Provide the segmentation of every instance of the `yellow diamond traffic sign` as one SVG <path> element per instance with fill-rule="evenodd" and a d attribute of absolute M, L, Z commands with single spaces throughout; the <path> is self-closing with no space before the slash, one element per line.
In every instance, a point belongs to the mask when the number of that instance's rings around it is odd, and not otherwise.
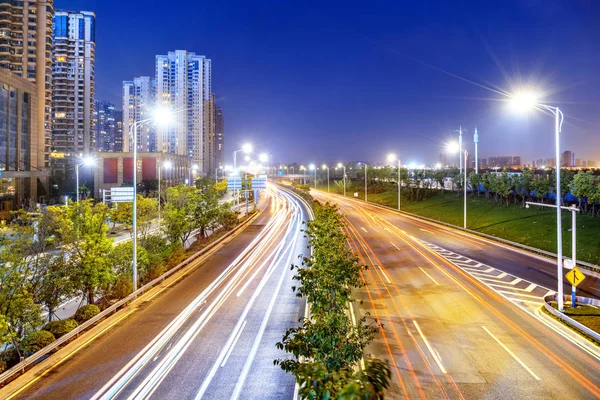
<path fill-rule="evenodd" d="M 568 281 L 575 287 L 579 285 L 585 278 L 585 275 L 577 268 L 575 267 L 569 271 L 565 276 Z"/>

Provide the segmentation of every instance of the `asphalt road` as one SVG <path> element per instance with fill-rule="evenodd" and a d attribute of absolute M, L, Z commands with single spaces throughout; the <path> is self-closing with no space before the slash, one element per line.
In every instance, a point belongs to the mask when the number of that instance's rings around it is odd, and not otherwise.
<path fill-rule="evenodd" d="M 587 399 L 600 397 L 600 359 L 597 347 L 578 344 L 582 341 L 574 334 L 539 313 L 542 297 L 554 288 L 556 272 L 551 263 L 475 238 L 462 236 L 353 199 L 312 191 L 316 199 L 337 203 L 348 222 L 349 246 L 369 268 L 362 274 L 367 285 L 358 291 L 353 310 L 360 315 L 370 314 L 369 322 L 380 324 L 380 334 L 368 350 L 374 355 L 390 360 L 393 382 L 385 398 L 479 399 Z M 588 277 L 585 295 L 597 296 L 597 279 Z"/>
<path fill-rule="evenodd" d="M 216 398 L 269 399 L 292 398 L 294 393 L 294 378 L 273 365 L 273 360 L 284 355 L 274 347 L 285 331 L 304 315 L 304 301 L 295 297 L 291 290 L 293 273 L 289 267 L 306 249 L 306 243 L 300 231 L 302 222 L 308 217 L 306 208 L 295 198 L 279 190 L 273 190 L 267 209 L 248 228 L 177 283 L 68 360 L 26 388 L 17 397 L 31 399 L 150 398 L 163 399 Z"/>

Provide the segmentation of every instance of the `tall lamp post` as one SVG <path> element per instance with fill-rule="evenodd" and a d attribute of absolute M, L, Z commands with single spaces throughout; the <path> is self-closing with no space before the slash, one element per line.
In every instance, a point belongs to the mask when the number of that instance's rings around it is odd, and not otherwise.
<path fill-rule="evenodd" d="M 365 174 L 365 191 L 364 195 L 365 199 L 365 202 L 368 201 L 367 198 L 367 170 L 368 166 L 365 162 L 364 166 Z"/>
<path fill-rule="evenodd" d="M 76 167 L 76 202 L 78 203 L 80 199 L 79 182 L 79 168 L 82 166 L 91 166 L 95 164 L 95 160 L 92 157 L 88 156 L 83 158 L 81 163 L 76 164 L 75 169 Z"/>
<path fill-rule="evenodd" d="M 153 122 L 157 122 L 163 124 L 168 124 L 173 118 L 173 112 L 167 109 L 157 109 L 154 117 L 134 122 L 129 129 L 129 133 L 132 137 L 133 145 L 133 200 L 132 214 L 133 219 L 132 223 L 133 227 L 133 238 L 132 236 L 133 252 L 132 270 L 133 280 L 133 292 L 137 291 L 137 131 L 140 126 Z"/>
<path fill-rule="evenodd" d="M 316 190 L 316 171 L 317 169 L 315 165 L 314 164 L 310 164 L 309 166 L 309 170 L 312 170 L 314 173 L 314 187 Z"/>
<path fill-rule="evenodd" d="M 330 192 L 330 186 L 329 167 L 325 164 L 323 164 L 322 167 L 322 169 L 326 169 L 327 171 L 327 184 L 328 192 Z"/>
<path fill-rule="evenodd" d="M 400 158 L 395 155 L 397 154 L 392 153 L 387 156 L 388 162 L 392 163 L 397 160 L 397 166 L 398 184 L 397 182 L 398 188 L 397 187 L 398 196 L 398 211 L 402 210 L 401 209 L 401 162 Z"/>
<path fill-rule="evenodd" d="M 467 230 L 467 162 L 468 154 L 467 150 L 460 149 L 460 145 L 455 143 L 448 144 L 448 150 L 452 152 L 460 151 L 461 155 L 461 159 L 464 163 L 463 176 L 464 203 L 463 218 L 463 229 Z"/>
<path fill-rule="evenodd" d="M 344 164 L 342 163 L 338 163 L 337 166 L 337 168 L 343 168 L 343 195 L 346 196 L 346 168 Z"/>
<path fill-rule="evenodd" d="M 238 152 L 242 152 L 248 154 L 252 152 L 253 148 L 252 144 L 248 143 L 244 143 L 246 144 L 243 144 L 241 149 L 235 150 L 233 153 L 233 172 L 234 174 L 238 174 L 237 165 L 237 154 Z M 239 194 L 236 193 L 235 196 L 237 205 L 239 205 Z"/>
<path fill-rule="evenodd" d="M 559 312 L 564 312 L 563 303 L 563 267 L 562 234 L 561 207 L 561 201 L 562 195 L 560 181 L 560 138 L 561 128 L 564 120 L 564 116 L 559 107 L 549 106 L 538 102 L 536 94 L 529 92 L 522 92 L 511 96 L 510 101 L 511 105 L 514 110 L 520 112 L 533 109 L 550 112 L 554 116 L 555 122 L 555 140 L 556 162 L 556 208 L 557 238 L 557 269 L 558 289 L 557 303 Z"/>
<path fill-rule="evenodd" d="M 300 171 L 303 171 L 303 185 L 307 184 L 306 183 L 306 167 L 303 165 L 302 164 L 299 168 Z"/>

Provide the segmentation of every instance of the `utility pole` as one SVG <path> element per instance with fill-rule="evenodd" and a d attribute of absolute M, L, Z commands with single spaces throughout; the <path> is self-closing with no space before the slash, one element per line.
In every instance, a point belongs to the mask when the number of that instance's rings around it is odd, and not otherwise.
<path fill-rule="evenodd" d="M 478 174 L 478 131 L 476 126 L 475 128 L 474 135 L 475 153 L 475 173 Z"/>
<path fill-rule="evenodd" d="M 462 128 L 460 125 L 459 130 L 459 173 L 463 174 L 462 173 L 463 158 L 462 145 Z"/>

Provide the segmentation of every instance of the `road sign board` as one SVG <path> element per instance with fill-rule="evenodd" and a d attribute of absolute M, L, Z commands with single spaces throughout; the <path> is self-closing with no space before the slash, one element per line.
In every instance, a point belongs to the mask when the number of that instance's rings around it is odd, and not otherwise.
<path fill-rule="evenodd" d="M 228 191 L 235 190 L 240 190 L 242 187 L 242 182 L 241 177 L 237 176 L 232 176 L 234 177 L 228 177 L 227 180 L 227 189 Z"/>
<path fill-rule="evenodd" d="M 569 271 L 565 276 L 568 281 L 574 286 L 576 287 L 585 279 L 585 275 L 577 268 L 575 267 Z"/>
<path fill-rule="evenodd" d="M 252 179 L 252 189 L 266 189 L 267 183 L 267 178 L 262 176 L 258 177 L 256 177 Z"/>

